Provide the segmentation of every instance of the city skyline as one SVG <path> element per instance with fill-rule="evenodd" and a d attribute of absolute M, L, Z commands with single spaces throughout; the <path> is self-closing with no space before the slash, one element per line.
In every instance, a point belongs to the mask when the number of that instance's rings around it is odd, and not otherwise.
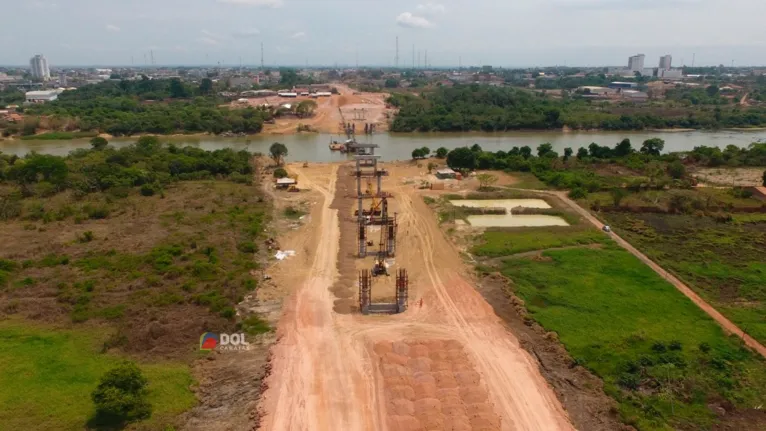
<path fill-rule="evenodd" d="M 168 0 L 137 0 L 128 4 L 108 5 L 92 0 L 73 0 L 66 5 L 47 0 L 13 3 L 7 7 L 8 12 L 20 18 L 0 27 L 0 35 L 8 44 L 0 63 L 11 66 L 27 64 L 31 55 L 43 52 L 52 66 L 131 65 L 142 66 L 150 64 L 149 55 L 152 51 L 157 65 L 239 65 L 260 65 L 260 43 L 264 44 L 265 64 L 326 66 L 337 65 L 394 66 L 396 37 L 400 37 L 400 67 L 412 66 L 410 47 L 414 44 L 422 59 L 427 49 L 429 62 L 433 67 L 486 64 L 505 67 L 622 65 L 630 53 L 640 52 L 653 59 L 672 52 L 677 66 L 690 65 L 692 56 L 696 57 L 695 65 L 760 65 L 765 63 L 766 38 L 759 29 L 758 11 L 766 11 L 763 1 L 735 0 L 725 5 L 709 0 L 679 0 L 631 2 L 624 0 L 549 0 L 499 4 L 483 1 L 446 0 L 439 2 L 415 1 L 366 2 L 363 13 L 347 1 L 267 0 L 191 0 L 186 8 Z M 24 23 L 33 20 L 40 25 L 30 33 Z M 647 31 L 653 27 L 666 28 L 664 32 Z"/>

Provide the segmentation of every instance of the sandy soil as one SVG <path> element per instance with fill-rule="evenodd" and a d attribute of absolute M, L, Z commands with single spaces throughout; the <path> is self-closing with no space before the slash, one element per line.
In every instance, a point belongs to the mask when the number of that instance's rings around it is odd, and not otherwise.
<path fill-rule="evenodd" d="M 374 123 L 377 131 L 384 131 L 388 129 L 388 121 L 386 115 L 390 110 L 386 108 L 385 103 L 388 94 L 382 93 L 358 93 L 343 84 L 333 84 L 338 90 L 340 94 L 314 99 L 303 97 L 288 99 L 279 97 L 257 98 L 248 99 L 248 105 L 257 106 L 267 103 L 273 106 L 277 106 L 287 103 L 296 104 L 303 100 L 311 99 L 316 101 L 318 105 L 314 115 L 309 118 L 287 117 L 278 119 L 275 124 L 264 124 L 263 134 L 290 134 L 297 133 L 297 126 L 301 124 L 309 126 L 316 132 L 324 133 L 341 134 L 343 130 L 341 126 L 342 123 L 354 123 L 360 133 L 364 130 L 364 123 Z M 247 106 L 235 101 L 230 106 L 240 107 Z"/>
<path fill-rule="evenodd" d="M 716 185 L 737 186 L 760 186 L 762 182 L 763 169 L 758 168 L 703 168 L 694 172 L 694 175 L 699 178 L 703 182 Z"/>
<path fill-rule="evenodd" d="M 355 294 L 355 265 L 345 265 L 354 246 L 341 231 L 347 227 L 352 199 L 345 197 L 350 175 L 336 164 L 307 167 L 290 166 L 301 177 L 301 186 L 320 192 L 323 198 L 311 215 L 319 240 L 294 296 L 287 303 L 278 329 L 279 340 L 273 350 L 272 370 L 261 404 L 261 428 L 265 430 L 516 430 L 568 430 L 573 428 L 555 394 L 540 373 L 536 362 L 520 345 L 519 340 L 505 328 L 493 310 L 471 284 L 456 250 L 439 231 L 434 214 L 423 202 L 413 184 L 403 184 L 402 178 L 415 175 L 418 168 L 410 165 L 387 166 L 392 175 L 384 180 L 384 189 L 393 193 L 399 220 L 398 250 L 394 269 L 405 266 L 410 274 L 410 309 L 405 313 L 393 316 L 363 316 L 355 312 L 334 312 L 339 298 L 332 292 L 344 289 Z M 346 190 L 337 187 L 345 182 Z M 296 274 L 302 265 L 295 265 Z"/>

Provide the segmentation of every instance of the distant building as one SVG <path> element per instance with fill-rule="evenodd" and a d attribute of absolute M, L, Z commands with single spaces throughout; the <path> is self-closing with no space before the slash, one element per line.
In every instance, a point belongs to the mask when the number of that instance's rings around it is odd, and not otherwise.
<path fill-rule="evenodd" d="M 67 85 L 67 77 L 65 73 L 60 73 L 59 76 L 59 85 L 63 87 L 66 87 Z"/>
<path fill-rule="evenodd" d="M 50 71 L 49 66 L 47 60 L 44 56 L 38 54 L 31 58 L 30 61 L 31 74 L 34 78 L 46 81 L 50 79 Z"/>
<path fill-rule="evenodd" d="M 670 55 L 666 55 L 661 57 L 660 58 L 659 65 L 659 69 L 662 70 L 670 70 L 672 66 L 672 56 Z"/>
<path fill-rule="evenodd" d="M 644 64 L 645 56 L 644 54 L 638 54 L 629 58 L 628 69 L 632 71 L 637 71 L 641 72 L 644 68 Z"/>
<path fill-rule="evenodd" d="M 634 88 L 638 86 L 638 84 L 634 82 L 621 82 L 617 81 L 619 82 L 613 82 L 608 85 L 609 88 L 618 89 L 630 89 Z"/>
<path fill-rule="evenodd" d="M 436 171 L 436 177 L 440 179 L 452 179 L 456 178 L 456 172 L 453 170 L 449 168 L 443 168 Z"/>
<path fill-rule="evenodd" d="M 606 95 L 615 93 L 616 91 L 615 89 L 611 88 L 595 86 L 583 86 L 578 88 L 578 90 L 583 92 L 583 94 L 600 95 Z"/>
<path fill-rule="evenodd" d="M 644 92 L 633 90 L 623 90 L 621 94 L 624 99 L 635 102 L 646 102 L 649 98 L 648 94 Z"/>
<path fill-rule="evenodd" d="M 47 91 L 30 91 L 25 94 L 26 102 L 31 103 L 44 103 L 53 101 L 57 99 L 59 94 L 58 90 L 51 90 Z"/>
<path fill-rule="evenodd" d="M 660 69 L 658 72 L 658 78 L 669 80 L 678 80 L 683 78 L 683 73 L 682 69 L 670 69 L 666 70 Z"/>

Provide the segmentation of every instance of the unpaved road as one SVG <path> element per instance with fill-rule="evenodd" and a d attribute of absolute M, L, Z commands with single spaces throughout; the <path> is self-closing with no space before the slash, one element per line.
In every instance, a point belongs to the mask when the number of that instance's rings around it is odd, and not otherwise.
<path fill-rule="evenodd" d="M 330 289 L 339 276 L 336 266 L 339 250 L 340 227 L 338 210 L 331 208 L 337 180 L 337 164 L 322 169 L 293 167 L 304 185 L 322 193 L 325 202 L 313 213 L 320 238 L 308 275 L 288 304 L 279 326 L 279 341 L 273 351 L 272 370 L 261 404 L 261 429 L 278 431 L 295 430 L 405 430 L 573 430 L 559 401 L 539 371 L 537 364 L 504 327 L 492 309 L 468 281 L 458 254 L 438 228 L 435 216 L 413 188 L 394 184 L 397 173 L 394 167 L 384 186 L 395 193 L 399 219 L 400 252 L 396 258 L 410 270 L 410 309 L 405 313 L 393 316 L 362 316 L 356 313 L 338 314 L 333 311 L 334 296 Z"/>
<path fill-rule="evenodd" d="M 751 337 L 724 316 L 676 277 L 661 267 L 625 240 L 613 232 L 610 232 L 610 236 L 621 246 L 638 258 L 675 287 L 692 301 L 728 332 L 737 336 L 743 340 L 745 344 L 759 353 L 766 359 L 766 348 L 756 340 Z M 554 192 L 538 191 L 536 192 L 553 194 L 557 196 L 589 221 L 601 231 L 604 227 L 603 223 L 568 197 L 565 192 Z"/>

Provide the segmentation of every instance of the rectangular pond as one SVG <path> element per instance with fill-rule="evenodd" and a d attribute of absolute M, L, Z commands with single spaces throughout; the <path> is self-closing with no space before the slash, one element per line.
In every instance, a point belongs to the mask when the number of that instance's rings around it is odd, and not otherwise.
<path fill-rule="evenodd" d="M 570 226 L 563 218 L 558 216 L 538 214 L 511 214 L 511 209 L 517 207 L 548 209 L 552 207 L 547 202 L 541 199 L 493 199 L 491 200 L 453 200 L 449 202 L 453 205 L 457 206 L 477 208 L 495 208 L 500 207 L 508 209 L 508 213 L 497 215 L 493 214 L 475 215 L 468 215 L 467 220 L 472 226 L 481 227 L 529 227 L 552 226 Z"/>

